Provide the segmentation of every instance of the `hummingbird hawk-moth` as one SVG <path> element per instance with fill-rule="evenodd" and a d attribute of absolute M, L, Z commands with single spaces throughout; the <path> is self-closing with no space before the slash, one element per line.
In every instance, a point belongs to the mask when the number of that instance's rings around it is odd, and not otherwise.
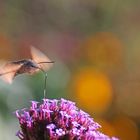
<path fill-rule="evenodd" d="M 26 59 L 15 61 L 9 62 L 5 64 L 5 65 L 0 68 L 0 76 L 4 81 L 8 83 L 12 83 L 13 80 L 17 75 L 25 73 L 32 74 L 33 74 L 41 70 L 43 72 L 45 72 L 53 65 L 54 61 L 52 61 L 43 53 L 37 49 L 33 47 L 31 47 L 31 53 L 32 59 Z"/>

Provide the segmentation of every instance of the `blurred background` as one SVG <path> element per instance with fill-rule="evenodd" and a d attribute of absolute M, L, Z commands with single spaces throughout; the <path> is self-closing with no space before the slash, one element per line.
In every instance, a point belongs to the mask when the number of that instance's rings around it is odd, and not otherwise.
<path fill-rule="evenodd" d="M 10 0 L 0 0 L 0 61 L 4 60 L 8 61 L 26 58 L 30 58 L 30 46 L 32 45 L 44 52 L 50 59 L 55 61 L 53 68 L 48 72 L 47 87 L 47 98 L 65 98 L 76 102 L 77 106 L 91 115 L 96 121 L 102 125 L 101 131 L 110 136 L 116 136 L 123 140 L 139 140 L 140 128 L 140 69 L 140 38 L 140 7 L 139 9 L 140 1 L 136 0 L 129 0 L 125 1 L 119 0 L 58 0 L 23 0 L 25 1 L 17 0 L 12 1 Z M 8 85 L 1 80 L 0 83 L 0 140 L 19 140 L 15 135 L 19 128 L 18 121 L 15 117 L 13 112 L 18 109 L 29 107 L 31 100 L 41 101 L 43 97 L 44 77 L 42 73 L 38 73 L 32 76 L 24 74 L 16 77 L 12 85 Z"/>

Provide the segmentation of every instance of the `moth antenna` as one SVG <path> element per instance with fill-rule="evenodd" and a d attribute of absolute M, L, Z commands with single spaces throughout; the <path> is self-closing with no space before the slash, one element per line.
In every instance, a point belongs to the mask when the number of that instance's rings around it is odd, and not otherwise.
<path fill-rule="evenodd" d="M 55 61 L 52 61 L 48 62 L 38 62 L 38 64 L 45 63 L 55 63 Z"/>

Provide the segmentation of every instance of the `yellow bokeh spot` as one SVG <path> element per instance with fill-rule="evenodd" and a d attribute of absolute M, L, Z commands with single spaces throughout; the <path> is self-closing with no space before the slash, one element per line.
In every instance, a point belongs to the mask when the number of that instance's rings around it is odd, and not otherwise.
<path fill-rule="evenodd" d="M 139 139 L 138 136 L 139 138 L 138 134 L 139 136 L 138 131 L 138 129 L 136 125 L 132 120 L 127 117 L 118 116 L 120 117 L 116 117 L 113 122 L 113 125 L 116 131 L 118 137 L 122 140 L 137 140 Z"/>
<path fill-rule="evenodd" d="M 108 78 L 106 75 L 93 69 L 89 68 L 84 68 L 76 75 L 74 84 L 75 88 L 75 92 L 77 99 L 77 101 L 81 107 L 82 107 L 86 110 L 94 114 L 95 113 L 102 113 L 107 110 L 110 105 L 110 104 L 112 100 L 112 88 Z"/>

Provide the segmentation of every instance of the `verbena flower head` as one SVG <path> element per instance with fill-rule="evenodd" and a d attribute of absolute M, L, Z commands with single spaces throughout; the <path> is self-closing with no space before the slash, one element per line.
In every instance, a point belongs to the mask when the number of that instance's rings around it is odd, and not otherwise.
<path fill-rule="evenodd" d="M 20 111 L 16 111 L 16 116 L 19 120 L 20 125 L 21 129 L 17 132 L 17 136 L 22 140 L 119 140 L 116 138 L 110 138 L 107 136 L 98 131 L 98 130 L 101 126 L 97 123 L 93 121 L 93 120 L 88 114 L 83 111 L 78 109 L 75 105 L 75 103 L 64 99 L 57 100 L 53 99 L 54 100 L 48 99 L 43 99 L 43 103 L 41 104 L 35 101 L 32 101 L 31 107 L 28 109 L 24 109 Z"/>

